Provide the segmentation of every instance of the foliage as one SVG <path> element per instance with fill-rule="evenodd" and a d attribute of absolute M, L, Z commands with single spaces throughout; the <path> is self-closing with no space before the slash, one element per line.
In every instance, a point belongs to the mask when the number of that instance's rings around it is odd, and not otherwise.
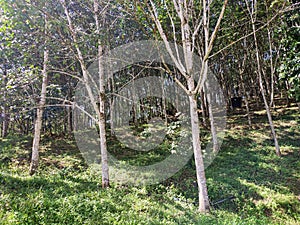
<path fill-rule="evenodd" d="M 300 101 L 300 39 L 299 35 L 300 29 L 299 25 L 300 21 L 300 17 L 299 13 L 288 13 L 283 17 L 283 25 L 279 28 L 279 32 L 282 37 L 281 42 L 282 46 L 282 57 L 281 64 L 279 68 L 280 75 L 280 79 L 285 82 L 288 82 L 290 86 L 289 92 L 291 97 L 295 97 L 297 101 Z"/>
<path fill-rule="evenodd" d="M 193 160 L 177 174 L 160 184 L 143 187 L 121 187 L 114 184 L 107 190 L 101 190 L 101 179 L 88 168 L 75 145 L 73 137 L 64 137 L 67 125 L 72 132 L 72 111 L 58 105 L 73 100 L 75 87 L 81 75 L 79 65 L 74 47 L 79 47 L 83 54 L 84 63 L 87 67 L 94 61 L 99 43 L 104 44 L 107 49 L 138 40 L 160 38 L 150 16 L 149 8 L 145 1 L 99 1 L 100 12 L 107 10 L 106 16 L 99 15 L 101 22 L 101 31 L 96 33 L 92 1 L 79 0 L 67 1 L 67 6 L 77 34 L 77 44 L 71 37 L 64 12 L 60 1 L 0 0 L 0 110 L 10 116 L 10 135 L 5 139 L 0 139 L 0 224 L 178 224 L 294 224 L 300 220 L 299 185 L 299 141 L 296 137 L 300 135 L 299 117 L 293 108 L 289 109 L 285 115 L 280 106 L 275 113 L 275 122 L 282 145 L 283 157 L 278 159 L 272 151 L 270 138 L 267 134 L 266 123 L 258 112 L 253 112 L 254 130 L 249 130 L 243 126 L 246 122 L 242 116 L 238 118 L 231 117 L 230 125 L 232 129 L 228 131 L 222 150 L 214 162 L 207 170 L 209 194 L 214 207 L 211 215 L 200 215 L 196 212 L 197 198 L 197 187 Z M 270 94 L 270 74 L 274 80 L 276 97 L 288 88 L 290 96 L 300 101 L 299 13 L 295 10 L 285 12 L 280 19 L 269 20 L 281 10 L 286 1 L 258 1 L 256 12 L 256 23 L 259 46 L 259 54 L 264 74 L 264 84 Z M 246 5 L 243 1 L 229 2 L 212 53 L 216 55 L 210 60 L 211 66 L 229 99 L 232 92 L 232 86 L 245 85 L 246 92 L 255 96 L 259 107 L 259 90 L 257 90 L 257 71 L 253 38 L 249 16 Z M 47 90 L 47 102 L 50 106 L 45 108 L 41 155 L 41 170 L 33 177 L 27 176 L 32 138 L 30 133 L 33 129 L 35 114 L 33 110 L 38 100 L 44 48 L 49 49 L 49 86 Z M 173 121 L 167 129 L 167 137 L 163 143 L 151 152 L 137 153 L 127 148 L 113 137 L 108 138 L 109 151 L 119 160 L 136 165 L 150 164 L 161 160 L 172 152 L 177 143 L 179 124 Z M 181 40 L 180 20 L 176 16 L 172 1 L 155 1 L 161 23 L 168 40 Z M 157 75 L 157 71 L 151 70 L 143 72 L 142 61 L 140 65 L 130 66 L 114 74 L 116 91 L 132 80 L 137 73 L 143 76 L 148 72 L 152 75 Z M 202 1 L 193 1 L 191 18 L 187 21 L 194 30 L 201 19 Z M 223 1 L 212 1 L 209 11 L 209 33 L 216 23 Z M 200 31 L 194 38 L 198 54 L 205 54 L 203 27 L 200 25 Z M 136 134 L 147 138 L 151 127 L 138 120 L 140 126 L 135 126 Z M 278 73 L 272 73 L 270 58 L 280 75 L 282 86 L 277 85 Z M 208 130 L 201 131 L 202 145 L 207 139 Z M 45 14 L 49 21 L 48 32 L 45 36 Z M 270 34 L 272 40 L 268 40 L 267 27 Z M 18 137 L 16 133 L 29 136 Z M 148 113 L 145 109 L 139 116 Z"/>

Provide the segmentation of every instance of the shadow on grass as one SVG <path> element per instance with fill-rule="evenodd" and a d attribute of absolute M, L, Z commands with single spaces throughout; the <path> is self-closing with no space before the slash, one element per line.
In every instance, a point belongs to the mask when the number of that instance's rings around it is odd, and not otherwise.
<path fill-rule="evenodd" d="M 277 210 L 287 214 L 296 215 L 300 212 L 298 208 L 300 205 L 295 198 L 300 195 L 300 190 L 299 167 L 294 163 L 299 163 L 299 151 L 292 151 L 280 158 L 275 155 L 275 150 L 272 146 L 273 142 L 268 140 L 260 144 L 257 143 L 249 137 L 243 136 L 236 137 L 229 134 L 224 140 L 221 150 L 212 164 L 206 170 L 207 183 L 209 196 L 212 203 L 220 202 L 212 206 L 217 209 L 220 209 L 243 215 L 243 211 L 248 213 L 252 210 L 256 213 L 269 217 Z M 197 185 L 195 185 L 196 179 L 193 168 L 193 162 L 177 175 L 177 179 L 170 181 L 179 188 L 186 198 L 191 198 L 197 205 Z M 276 206 L 265 206 L 261 207 L 257 204 L 265 201 L 273 195 L 276 196 L 285 196 L 286 200 L 280 199 L 276 202 Z M 185 175 L 186 171 L 190 171 L 190 175 Z M 287 198 L 292 195 L 292 199 Z"/>

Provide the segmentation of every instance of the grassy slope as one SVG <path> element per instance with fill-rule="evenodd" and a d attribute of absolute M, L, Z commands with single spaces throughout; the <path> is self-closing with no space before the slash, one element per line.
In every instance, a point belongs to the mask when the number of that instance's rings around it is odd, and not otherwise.
<path fill-rule="evenodd" d="M 41 155 L 41 165 L 39 173 L 32 177 L 28 176 L 28 168 L 31 142 L 29 137 L 18 138 L 14 136 L 0 141 L 0 224 L 172 224 L 297 224 L 300 218 L 300 119 L 295 107 L 284 112 L 280 108 L 275 115 L 275 121 L 283 154 L 282 158 L 276 157 L 267 123 L 263 112 L 256 112 L 254 123 L 254 129 L 249 129 L 245 126 L 247 119 L 237 114 L 229 117 L 228 130 L 221 151 L 215 160 L 206 171 L 210 198 L 212 202 L 232 196 L 235 198 L 216 205 L 210 215 L 200 215 L 196 210 L 196 195 L 195 178 L 192 161 L 181 171 L 162 184 L 143 187 L 121 187 L 115 186 L 107 190 L 101 190 L 101 180 L 87 167 L 73 143 L 59 139 L 54 141 L 44 140 Z"/>

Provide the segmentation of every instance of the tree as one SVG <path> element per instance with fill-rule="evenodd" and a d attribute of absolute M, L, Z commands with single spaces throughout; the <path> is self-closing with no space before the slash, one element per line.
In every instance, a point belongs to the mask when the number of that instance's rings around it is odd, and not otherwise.
<path fill-rule="evenodd" d="M 156 2 L 151 0 L 144 11 L 146 12 L 150 12 L 151 17 L 155 24 L 160 38 L 162 39 L 169 54 L 181 75 L 184 79 L 187 85 L 181 82 L 174 75 L 174 79 L 181 88 L 183 88 L 189 97 L 190 114 L 192 130 L 192 139 L 196 168 L 196 172 L 198 185 L 199 207 L 199 211 L 204 212 L 209 211 L 209 204 L 203 158 L 201 147 L 200 136 L 197 100 L 197 96 L 200 90 L 204 89 L 204 83 L 208 74 L 208 58 L 212 49 L 214 41 L 222 19 L 228 1 L 226 0 L 224 2 L 218 19 L 211 35 L 209 35 L 209 19 L 208 17 L 210 4 L 203 0 L 202 11 L 203 20 L 200 20 L 199 12 L 199 8 L 201 8 L 196 1 L 175 0 L 163 2 L 162 5 Z M 202 58 L 200 73 L 199 77 L 196 77 L 194 73 L 199 71 L 193 71 L 195 67 L 193 58 L 193 54 L 196 49 Z M 173 37 L 173 41 L 175 42 L 175 49 L 179 49 L 176 46 L 178 40 L 183 48 L 183 59 L 181 60 L 175 51 L 170 46 L 167 38 Z M 162 12 L 162 8 L 166 9 L 168 20 L 173 30 L 170 36 L 168 31 L 161 22 L 161 18 L 165 18 L 158 12 Z M 197 50 L 196 41 L 201 43 L 201 47 L 205 50 L 201 53 L 200 49 Z M 204 41 L 202 42 L 200 33 L 201 27 L 204 34 Z M 195 19 L 194 15 L 198 15 L 197 19 Z M 175 20 L 177 24 L 181 24 L 178 26 L 175 25 Z M 138 7 L 143 7 L 141 3 Z M 214 126 L 213 119 L 211 125 Z M 197 83 L 194 82 L 196 78 Z"/>
<path fill-rule="evenodd" d="M 109 187 L 109 177 L 108 164 L 106 143 L 105 124 L 104 101 L 105 103 L 104 92 L 104 81 L 101 57 L 103 49 L 99 40 L 98 45 L 98 52 L 97 56 L 99 73 L 99 99 L 96 99 L 93 93 L 92 88 L 89 81 L 91 79 L 85 61 L 84 57 L 83 52 L 80 47 L 78 39 L 78 33 L 74 26 L 72 18 L 65 0 L 60 0 L 68 23 L 68 28 L 72 38 L 72 44 L 76 51 L 76 55 L 80 65 L 86 90 L 87 90 L 88 96 L 91 102 L 93 109 L 98 117 L 99 130 L 100 130 L 99 134 L 100 138 L 101 153 L 102 169 L 102 187 L 105 188 Z M 99 34 L 100 24 L 99 26 L 98 12 L 99 14 L 98 7 L 98 2 L 94 0 L 94 18 L 96 22 L 96 34 L 100 35 Z M 99 100 L 100 106 L 99 108 L 97 104 L 98 100 Z"/>
<path fill-rule="evenodd" d="M 108 158 L 106 140 L 106 127 L 105 106 L 105 82 L 104 71 L 102 62 L 103 48 L 102 44 L 99 37 L 98 42 L 98 52 L 97 56 L 98 64 L 99 86 L 99 126 L 100 146 L 101 150 L 102 172 L 102 185 L 104 188 L 109 187 L 109 177 Z M 100 4 L 95 0 L 94 1 L 94 14 L 96 26 L 96 34 L 100 35 L 100 29 L 99 12 L 99 8 L 98 4 Z M 104 19 L 102 20 L 105 20 L 105 13 L 102 14 L 102 15 Z"/>
<path fill-rule="evenodd" d="M 29 171 L 30 175 L 33 175 L 36 171 L 38 167 L 39 163 L 39 151 L 41 134 L 42 122 L 43 115 L 44 109 L 46 102 L 46 94 L 48 82 L 48 71 L 49 55 L 49 51 L 47 48 L 48 23 L 47 19 L 47 15 L 44 15 L 45 27 L 44 31 L 46 39 L 45 42 L 43 54 L 44 56 L 43 62 L 42 77 L 42 84 L 40 97 L 37 110 L 37 117 L 35 121 L 34 131 L 34 135 L 32 149 L 32 154 L 30 167 Z M 46 5 L 45 8 L 46 10 Z"/>
<path fill-rule="evenodd" d="M 1 96 L 6 98 L 1 100 L 1 106 L 3 102 L 3 114 L 5 118 L 3 122 L 3 132 L 5 135 L 9 132 L 8 128 L 9 120 L 12 120 L 16 121 L 26 113 L 25 109 L 31 102 L 34 103 L 34 97 L 35 85 L 33 84 L 37 79 L 37 75 L 36 70 L 39 66 L 40 58 L 38 57 L 39 51 L 36 46 L 38 42 L 33 37 L 32 33 L 35 32 L 36 34 L 40 31 L 39 26 L 33 26 L 32 21 L 39 18 L 39 15 L 37 15 L 31 11 L 21 2 L 16 3 L 9 0 L 1 1 L 0 39 L 0 62 L 2 69 L 4 75 L 1 80 L 2 85 Z M 11 128 L 14 129 L 17 123 L 11 123 Z M 27 18 L 29 13 L 31 16 L 30 20 Z M 25 13 L 20 14 L 19 10 Z M 29 124 L 26 130 L 28 131 Z M 9 114 L 10 119 L 8 117 Z"/>
<path fill-rule="evenodd" d="M 263 82 L 262 74 L 262 70 L 259 56 L 260 54 L 258 46 L 255 23 L 256 18 L 255 14 L 257 13 L 256 9 L 257 5 L 256 1 L 253 1 L 251 6 L 249 6 L 249 2 L 245 1 L 251 20 L 252 27 L 254 40 L 255 46 L 255 51 L 257 67 L 257 75 L 258 73 L 259 84 L 264 103 L 268 118 L 272 134 L 274 141 L 276 153 L 279 156 L 281 156 L 280 148 L 278 142 L 275 129 L 274 126 L 271 113 L 266 95 L 266 94 Z"/>

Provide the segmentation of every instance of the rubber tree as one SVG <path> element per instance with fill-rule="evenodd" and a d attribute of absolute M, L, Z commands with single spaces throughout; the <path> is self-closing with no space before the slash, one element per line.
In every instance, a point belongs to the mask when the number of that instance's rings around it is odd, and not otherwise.
<path fill-rule="evenodd" d="M 48 81 L 48 69 L 49 55 L 49 51 L 46 46 L 47 46 L 47 41 L 46 39 L 43 53 L 44 57 L 43 58 L 42 80 L 42 84 L 40 97 L 37 108 L 37 114 L 34 127 L 34 136 L 33 140 L 32 151 L 31 162 L 29 171 L 30 175 L 33 175 L 37 170 L 39 163 L 39 152 L 41 133 L 43 119 L 43 115 L 44 109 L 46 102 L 46 96 Z M 44 15 L 45 27 L 45 37 L 47 37 L 48 33 L 48 24 L 47 15 Z"/>
<path fill-rule="evenodd" d="M 160 5 L 153 0 L 150 0 L 150 4 L 147 4 L 147 12 L 150 12 L 150 15 L 156 26 L 159 36 L 163 41 L 167 50 L 177 69 L 184 78 L 186 83 L 186 86 L 175 77 L 173 78 L 179 86 L 188 94 L 190 113 L 192 136 L 192 143 L 194 154 L 198 187 L 199 207 L 199 212 L 208 212 L 210 208 L 206 181 L 205 170 L 200 139 L 200 124 L 198 115 L 197 96 L 204 86 L 208 70 L 208 58 L 212 49 L 215 38 L 225 11 L 228 0 L 224 1 L 222 8 L 215 26 L 211 35 L 209 35 L 208 12 L 208 1 L 203 1 L 202 10 L 203 19 L 192 21 L 193 15 L 199 14 L 193 10 L 197 7 L 200 7 L 197 1 L 175 0 L 166 3 L 165 1 L 163 6 L 167 11 L 172 30 L 173 40 L 176 46 L 178 41 L 182 42 L 183 53 L 183 57 L 182 61 L 178 56 L 178 53 L 171 48 L 168 39 L 168 30 L 161 21 L 157 5 Z M 195 43 L 200 31 L 204 31 L 205 35 L 203 46 L 204 46 L 204 54 L 200 55 L 202 59 L 198 80 L 194 73 L 194 66 L 193 54 L 197 48 Z M 174 20 L 176 20 L 180 25 L 176 27 Z M 175 14 L 174 18 L 170 13 L 171 12 Z M 196 24 L 193 26 L 190 24 Z"/>
<path fill-rule="evenodd" d="M 260 89 L 263 99 L 269 123 L 274 141 L 276 153 L 279 156 L 281 156 L 280 146 L 279 146 L 275 129 L 273 121 L 272 116 L 267 98 L 265 88 L 263 82 L 262 71 L 260 59 L 260 53 L 258 45 L 257 37 L 256 24 L 255 26 L 256 18 L 256 8 L 257 4 L 256 0 L 253 0 L 251 7 L 247 1 L 245 1 L 246 6 L 247 4 L 247 8 L 251 20 L 253 35 L 255 46 L 255 52 L 257 67 L 257 71 Z"/>
<path fill-rule="evenodd" d="M 106 143 L 105 126 L 105 113 L 104 104 L 105 100 L 104 89 L 104 78 L 101 59 L 101 56 L 103 52 L 103 48 L 102 44 L 99 39 L 97 53 L 99 80 L 99 97 L 95 97 L 93 92 L 90 80 L 91 76 L 90 76 L 84 56 L 84 52 L 80 47 L 78 36 L 78 31 L 75 27 L 71 15 L 70 10 L 65 0 L 60 0 L 67 22 L 68 29 L 70 33 L 72 40 L 72 45 L 75 49 L 76 58 L 77 58 L 80 65 L 81 70 L 83 78 L 82 78 L 91 103 L 94 111 L 98 118 L 99 133 L 101 150 L 102 180 L 102 187 L 105 188 L 109 187 L 109 180 L 108 159 Z M 99 35 L 100 23 L 98 15 L 102 15 L 103 11 L 99 12 L 98 6 L 99 2 L 94 1 L 93 13 L 96 26 L 96 34 Z M 98 107 L 98 102 L 99 104 L 100 107 Z"/>
<path fill-rule="evenodd" d="M 97 57 L 98 63 L 99 87 L 99 126 L 100 146 L 101 150 L 102 172 L 102 187 L 106 188 L 107 187 L 109 186 L 109 177 L 108 158 L 106 140 L 106 126 L 105 121 L 106 123 L 105 110 L 105 81 L 103 65 L 101 58 L 104 50 L 101 42 L 99 38 L 98 40 L 98 53 Z M 97 0 L 94 0 L 94 14 L 96 26 L 96 34 L 100 34 L 99 8 Z M 105 19 L 105 13 L 102 13 L 102 17 L 104 21 Z"/>

